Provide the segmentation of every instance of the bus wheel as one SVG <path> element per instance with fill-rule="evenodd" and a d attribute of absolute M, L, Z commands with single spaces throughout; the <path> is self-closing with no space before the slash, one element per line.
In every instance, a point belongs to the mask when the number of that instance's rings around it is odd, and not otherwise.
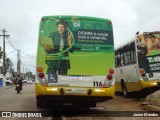
<path fill-rule="evenodd" d="M 127 98 L 128 97 L 128 93 L 127 88 L 124 81 L 123 80 L 121 84 L 123 96 Z"/>

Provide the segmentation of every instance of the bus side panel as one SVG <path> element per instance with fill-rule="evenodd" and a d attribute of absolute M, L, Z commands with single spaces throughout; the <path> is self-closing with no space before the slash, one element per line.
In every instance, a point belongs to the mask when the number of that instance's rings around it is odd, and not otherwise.
<path fill-rule="evenodd" d="M 119 68 L 116 69 L 116 75 L 115 73 L 116 79 L 116 91 L 122 91 L 121 82 L 123 79 L 125 83 L 125 84 L 127 88 L 128 93 L 129 92 L 138 91 L 142 88 L 141 87 L 139 83 L 140 78 L 139 75 L 138 71 L 140 70 L 137 69 L 137 65 L 129 65 L 131 66 L 127 66 Z"/>

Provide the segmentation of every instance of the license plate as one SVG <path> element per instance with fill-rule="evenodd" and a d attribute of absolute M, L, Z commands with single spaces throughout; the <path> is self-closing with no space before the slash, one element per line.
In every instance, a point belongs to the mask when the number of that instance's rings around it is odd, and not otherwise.
<path fill-rule="evenodd" d="M 69 79 L 72 80 L 82 80 L 82 76 L 70 76 Z"/>
<path fill-rule="evenodd" d="M 84 88 L 67 88 L 66 91 L 66 93 L 71 93 L 82 94 L 86 94 L 86 89 Z"/>

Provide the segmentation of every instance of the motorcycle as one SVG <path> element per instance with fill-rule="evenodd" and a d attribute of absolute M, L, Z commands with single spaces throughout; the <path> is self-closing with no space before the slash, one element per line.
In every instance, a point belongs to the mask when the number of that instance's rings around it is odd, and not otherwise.
<path fill-rule="evenodd" d="M 18 95 L 22 89 L 22 87 L 20 83 L 20 81 L 16 81 L 16 87 L 15 89 L 17 92 Z"/>

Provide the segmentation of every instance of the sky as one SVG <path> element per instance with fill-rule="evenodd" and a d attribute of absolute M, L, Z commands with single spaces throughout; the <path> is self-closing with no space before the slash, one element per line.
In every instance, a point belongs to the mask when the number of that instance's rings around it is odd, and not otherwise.
<path fill-rule="evenodd" d="M 25 72 L 30 71 L 35 73 L 36 69 L 36 57 L 38 37 L 39 26 L 40 20 L 42 16 L 61 15 L 67 15 L 88 16 L 97 17 L 110 19 L 113 24 L 113 29 L 115 48 L 119 47 L 124 44 L 129 42 L 131 38 L 133 38 L 138 30 L 140 33 L 147 32 L 156 31 L 160 31 L 160 15 L 159 13 L 160 9 L 159 4 L 160 6 L 160 0 L 0 0 L 0 34 L 2 35 L 1 29 L 2 31 L 5 27 L 6 33 L 11 36 L 5 40 L 6 42 L 5 49 L 6 47 L 6 56 L 10 58 L 13 61 L 15 72 L 17 68 L 17 49 L 21 50 L 21 72 Z M 4 38 L 0 37 L 0 45 L 3 49 L 3 39 Z"/>

